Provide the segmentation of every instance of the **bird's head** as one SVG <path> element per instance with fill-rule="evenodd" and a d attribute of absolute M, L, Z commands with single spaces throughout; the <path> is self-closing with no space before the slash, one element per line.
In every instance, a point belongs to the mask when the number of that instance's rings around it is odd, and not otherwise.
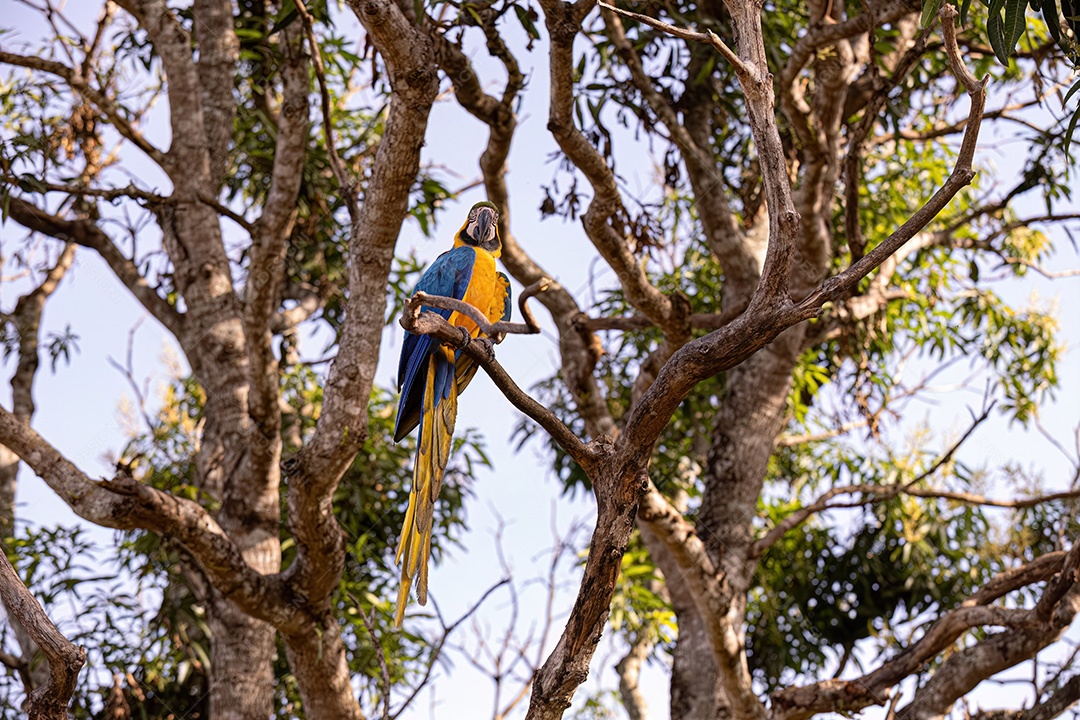
<path fill-rule="evenodd" d="M 499 215 L 496 207 L 492 202 L 484 201 L 475 204 L 470 210 L 467 219 L 455 238 L 455 247 L 465 245 L 482 248 L 494 256 L 499 257 L 501 253 L 501 240 L 499 236 L 497 224 Z"/>

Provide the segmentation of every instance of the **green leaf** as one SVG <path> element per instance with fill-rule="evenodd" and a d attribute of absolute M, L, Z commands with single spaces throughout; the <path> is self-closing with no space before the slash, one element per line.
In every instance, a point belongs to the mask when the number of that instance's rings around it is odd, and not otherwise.
<path fill-rule="evenodd" d="M 1071 118 L 1065 135 L 1063 147 L 1067 160 L 1070 160 L 1070 147 L 1074 131 L 1080 118 L 1080 106 L 1074 112 Z M 1075 84 L 1073 90 L 1076 86 Z"/>
<path fill-rule="evenodd" d="M 267 35 L 273 35 L 296 20 L 299 16 L 299 14 L 294 0 L 285 0 L 282 4 L 281 9 L 275 18 L 274 23 Z"/>
<path fill-rule="evenodd" d="M 971 0 L 962 0 L 959 10 L 959 23 L 962 27 L 967 25 L 968 13 L 970 8 Z"/>
<path fill-rule="evenodd" d="M 1043 0 L 1041 11 L 1048 30 L 1055 43 L 1060 47 L 1062 40 L 1060 26 L 1060 20 L 1057 0 Z"/>
<path fill-rule="evenodd" d="M 514 5 L 515 12 L 522 26 L 525 30 L 531 40 L 540 40 L 540 34 L 535 24 L 535 19 L 536 13 L 530 8 L 526 8 L 519 5 Z"/>
<path fill-rule="evenodd" d="M 1027 0 L 1008 0 L 1006 4 L 1005 11 L 1004 34 L 1005 32 L 1006 47 L 1010 55 L 1012 54 L 1018 41 L 1026 28 L 1026 18 L 1025 13 L 1027 4 Z"/>
<path fill-rule="evenodd" d="M 942 4 L 942 0 L 924 0 L 923 5 L 921 23 L 921 28 L 927 28 L 933 23 L 937 16 Z"/>
<path fill-rule="evenodd" d="M 1009 60 L 1010 50 L 1006 44 L 1002 19 L 999 14 L 992 14 L 989 18 L 987 25 L 987 31 L 991 45 L 994 51 L 996 58 L 1003 64 L 1007 64 Z"/>

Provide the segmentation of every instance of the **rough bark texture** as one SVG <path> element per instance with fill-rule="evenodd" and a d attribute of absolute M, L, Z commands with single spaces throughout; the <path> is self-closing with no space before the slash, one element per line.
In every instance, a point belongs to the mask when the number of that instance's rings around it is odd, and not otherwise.
<path fill-rule="evenodd" d="M 40 325 L 46 301 L 55 290 L 73 262 L 76 245 L 68 242 L 53 266 L 47 272 L 39 285 L 18 300 L 11 315 L 18 338 L 15 369 L 11 381 L 12 413 L 24 422 L 30 423 L 35 412 L 33 386 L 40 363 Z M 9 614 L 13 619 L 12 626 L 20 651 L 21 676 L 27 693 L 44 686 L 50 676 L 49 660 L 42 655 L 33 635 L 21 622 L 18 615 L 8 608 Z M 0 443 L 0 540 L 15 536 L 15 499 L 20 461 L 18 454 Z"/>
<path fill-rule="evenodd" d="M 723 274 L 722 311 L 695 314 L 689 298 L 654 285 L 636 243 L 622 179 L 580 122 L 578 60 L 592 0 L 541 0 L 550 84 L 547 130 L 592 192 L 581 225 L 598 256 L 614 271 L 633 316 L 590 319 L 570 291 L 551 281 L 511 231 L 506 165 L 527 78 L 504 39 L 494 7 L 477 7 L 466 25 L 482 32 L 488 53 L 507 73 L 500 93 L 481 80 L 459 34 L 419 5 L 391 0 L 349 0 L 392 91 L 381 139 L 362 167 L 345 164 L 333 141 L 333 112 L 313 14 L 299 1 L 296 20 L 273 33 L 282 62 L 256 102 L 273 131 L 273 164 L 257 219 L 241 216 L 217 200 L 231 166 L 240 44 L 229 0 L 194 0 L 192 27 L 162 0 L 117 1 L 146 33 L 163 68 L 171 128 L 170 146 L 157 149 L 89 67 L 47 59 L 0 52 L 0 61 L 58 79 L 79 95 L 87 111 L 162 168 L 172 183 L 167 197 L 135 188 L 48 187 L 77 199 L 78 213 L 13 193 L 7 207 L 15 223 L 67 243 L 55 270 L 15 311 L 20 343 L 11 410 L 0 409 L 0 532 L 10 532 L 15 472 L 20 458 L 82 517 L 107 527 L 154 532 L 184 546 L 186 573 L 202 577 L 212 645 L 210 704 L 213 720 L 267 718 L 273 709 L 275 641 L 279 632 L 308 717 L 361 719 L 334 599 L 345 564 L 345 539 L 332 510 L 335 490 L 368 435 L 368 406 L 376 371 L 395 244 L 408 209 L 441 70 L 452 84 L 457 102 L 490 130 L 479 166 L 489 199 L 499 207 L 504 266 L 548 309 L 559 334 L 562 376 L 589 439 L 579 438 L 549 410 L 523 392 L 489 352 L 475 343 L 459 348 L 485 370 L 511 402 L 543 428 L 591 479 L 598 514 L 578 595 L 554 650 L 535 673 L 527 718 L 561 718 L 584 680 L 607 621 L 621 560 L 636 527 L 663 576 L 679 625 L 671 688 L 671 717 L 746 720 L 805 720 L 816 713 L 851 712 L 881 702 L 891 688 L 920 671 L 974 627 L 1004 629 L 947 658 L 901 713 L 919 720 L 938 720 L 982 678 L 1029 658 L 1061 636 L 1079 609 L 1080 544 L 1005 574 L 942 617 L 908 647 L 856 681 L 835 680 L 781 690 L 766 705 L 751 681 L 744 634 L 747 594 L 762 551 L 839 496 L 890 497 L 900 492 L 883 487 L 835 488 L 760 539 L 752 523 L 801 352 L 839 329 L 836 318 L 869 318 L 891 300 L 889 280 L 903 258 L 947 239 L 921 231 L 973 177 L 972 160 L 986 93 L 963 65 L 950 5 L 942 11 L 944 51 L 972 104 L 953 172 L 923 207 L 867 253 L 858 226 L 858 162 L 873 125 L 844 126 L 854 112 L 873 118 L 927 52 L 910 4 L 896 0 L 869 0 L 850 18 L 851 3 L 808 1 L 809 24 L 774 77 L 758 1 L 707 0 L 697 17 L 712 30 L 701 32 L 604 5 L 594 31 L 609 39 L 648 129 L 670 139 L 694 196 L 706 247 Z M 154 489 L 120 468 L 115 478 L 95 483 L 30 428 L 41 308 L 78 245 L 96 252 L 139 302 L 176 337 L 206 398 L 194 464 L 199 503 Z M 344 318 L 314 431 L 288 435 L 299 451 L 283 460 L 281 370 L 274 340 L 325 304 L 327 293 L 290 286 L 286 269 L 311 147 L 313 103 L 320 103 L 327 162 L 349 218 Z M 696 385 L 725 373 L 703 462 L 701 507 L 694 521 L 650 479 L 650 462 L 660 434 Z M 152 284 L 89 208 L 95 199 L 144 202 L 160 226 L 171 286 Z M 740 195 L 730 184 L 712 146 L 732 110 L 716 96 L 710 64 L 724 61 L 737 81 L 756 159 Z M 597 331 L 659 330 L 634 379 L 629 406 L 616 420 L 595 370 L 604 351 Z M 646 25 L 688 42 L 688 81 L 677 99 L 654 77 L 635 34 Z M 635 683 L 652 643 L 640 637 L 619 665 L 620 691 L 634 720 L 649 712 Z M 461 338 L 418 297 L 408 304 L 402 325 L 458 347 Z M 39 681 L 58 705 L 72 662 L 54 636 L 44 646 L 53 679 Z M 845 178 L 845 220 L 851 263 L 831 278 L 840 177 Z M 243 283 L 237 281 L 221 227 L 225 217 L 246 232 Z M 990 604 L 1055 573 L 1033 610 Z M 887 24 L 901 34 L 894 53 L 877 63 L 871 33 Z M 296 559 L 282 572 L 281 482 Z M 1029 717 L 1047 720 L 1076 700 L 1070 685 Z M 84 146 L 87 185 L 100 158 L 99 142 Z M 926 497 L 993 505 L 979 496 L 923 491 Z M 40 644 L 47 637 L 37 620 L 26 634 Z M 810 328 L 828 302 L 841 309 Z M 881 65 L 894 74 L 886 79 L 866 75 Z M 731 28 L 732 46 L 713 30 Z"/>
<path fill-rule="evenodd" d="M 86 659 L 85 651 L 69 642 L 50 621 L 39 604 L 23 584 L 4 554 L 0 552 L 0 597 L 8 613 L 15 617 L 35 644 L 48 659 L 49 674 L 45 682 L 28 693 L 25 709 L 30 720 L 67 720 L 69 703 L 74 690 L 77 677 Z"/>

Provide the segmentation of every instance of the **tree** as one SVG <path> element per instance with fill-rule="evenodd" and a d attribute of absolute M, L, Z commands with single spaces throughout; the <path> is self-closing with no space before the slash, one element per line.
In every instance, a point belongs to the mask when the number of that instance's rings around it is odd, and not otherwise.
<path fill-rule="evenodd" d="M 531 396 L 478 344 L 464 347 L 525 417 L 520 433 L 546 443 L 565 487 L 591 490 L 598 510 L 578 594 L 558 641 L 530 681 L 529 718 L 561 718 L 587 674 L 614 602 L 629 644 L 620 690 L 630 716 L 642 717 L 634 677 L 658 639 L 672 652 L 671 716 L 790 720 L 881 705 L 922 718 L 942 717 L 979 682 L 1059 641 L 1078 610 L 1080 555 L 1072 522 L 1076 477 L 1065 492 L 998 500 L 980 494 L 976 474 L 954 459 L 958 446 L 898 453 L 882 434 L 905 388 L 895 370 L 905 357 L 972 357 L 994 385 L 972 428 L 998 409 L 1028 423 L 1057 378 L 1059 348 L 1048 312 L 1012 309 L 990 289 L 991 274 L 1049 273 L 1050 239 L 1034 226 L 1069 222 L 1061 123 L 1028 112 L 1063 87 L 1064 61 L 1047 28 L 1015 2 L 972 15 L 958 35 L 954 7 L 921 9 L 901 0 L 799 3 L 793 10 L 747 2 L 666 5 L 628 16 L 586 1 L 400 3 L 350 0 L 365 45 L 355 54 L 346 18 L 324 3 L 125 0 L 106 4 L 89 30 L 50 4 L 42 12 L 53 33 L 42 48 L 5 47 L 4 217 L 29 233 L 10 256 L 27 268 L 29 289 L 5 320 L 5 345 L 17 359 L 13 408 L 0 410 L 0 441 L 88 522 L 123 531 L 127 564 L 162 591 L 155 641 L 134 648 L 110 628 L 91 635 L 116 680 L 85 713 L 206 696 L 211 718 L 362 718 L 354 680 L 387 708 L 393 683 L 424 683 L 446 640 L 392 632 L 384 600 L 393 596 L 389 557 L 403 507 L 409 448 L 387 443 L 393 399 L 374 382 L 386 317 L 454 344 L 460 338 L 407 294 L 417 267 L 394 256 L 401 225 L 411 215 L 427 233 L 452 193 L 420 156 L 440 86 L 490 131 L 478 165 L 487 197 L 499 207 L 504 267 L 547 311 L 558 337 L 561 371 Z M 30 427 L 41 308 L 76 252 L 93 252 L 180 346 L 191 374 L 180 373 L 160 414 L 146 416 L 111 480 L 94 481 Z M 580 222 L 595 252 L 618 279 L 590 308 L 540 267 L 512 231 L 506 163 L 527 81 L 518 57 L 546 44 L 548 131 L 561 152 L 540 212 Z M 1022 125 L 1029 154 L 1019 180 L 1006 189 L 976 178 L 975 148 L 982 128 Z M 639 198 L 615 170 L 635 141 L 664 150 L 657 186 Z M 1055 717 L 1080 696 L 1065 670 L 1043 686 L 1033 715 Z M 325 374 L 297 360 L 301 335 L 315 325 L 331 336 L 335 354 Z M 440 507 L 443 543 L 460 523 L 465 483 L 451 483 Z M 1008 536 L 984 507 L 1012 507 L 1026 523 Z M 480 42 L 505 80 L 493 93 L 471 45 Z M 459 478 L 484 457 L 477 439 L 466 436 Z M 38 558 L 32 537 L 12 540 L 16 563 Z M 821 519 L 823 510 L 862 508 L 846 527 Z M 1026 215 L 1013 201 L 1037 192 L 1046 212 Z M 986 110 L 986 73 L 1008 97 Z M 876 650 L 873 669 L 852 678 L 841 673 Z M 168 133 L 151 133 L 156 103 L 168 109 Z M 3 499 L 13 496 L 14 458 L 5 454 Z M 69 356 L 71 333 L 51 340 L 54 359 Z M 888 693 L 910 678 L 919 682 L 909 701 Z M 843 658 L 836 679 L 822 679 L 831 652 Z M 133 664 L 153 698 L 122 676 Z M 966 93 L 967 113 L 939 110 Z M 662 635 L 662 617 L 677 622 L 678 638 Z M 998 64 L 1001 48 L 1018 48 L 1014 62 Z"/>

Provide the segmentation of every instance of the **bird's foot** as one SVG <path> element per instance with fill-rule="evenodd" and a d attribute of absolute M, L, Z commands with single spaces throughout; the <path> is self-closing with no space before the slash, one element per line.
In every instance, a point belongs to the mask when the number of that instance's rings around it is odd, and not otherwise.
<path fill-rule="evenodd" d="M 456 328 L 460 331 L 462 338 L 459 344 L 459 348 L 462 349 L 466 348 L 473 340 L 471 333 L 467 329 L 462 327 Z"/>
<path fill-rule="evenodd" d="M 472 341 L 479 345 L 489 361 L 495 359 L 494 344 L 493 339 L 486 337 L 480 337 Z"/>

